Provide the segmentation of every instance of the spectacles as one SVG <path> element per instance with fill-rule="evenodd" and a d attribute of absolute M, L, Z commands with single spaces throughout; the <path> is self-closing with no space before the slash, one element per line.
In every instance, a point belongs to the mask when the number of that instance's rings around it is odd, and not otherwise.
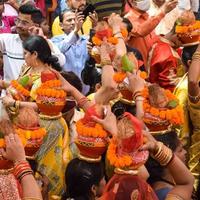
<path fill-rule="evenodd" d="M 19 25 L 21 22 L 21 25 L 25 26 L 29 26 L 30 24 L 31 23 L 24 20 L 22 20 L 18 18 L 16 18 L 15 21 L 15 25 Z"/>

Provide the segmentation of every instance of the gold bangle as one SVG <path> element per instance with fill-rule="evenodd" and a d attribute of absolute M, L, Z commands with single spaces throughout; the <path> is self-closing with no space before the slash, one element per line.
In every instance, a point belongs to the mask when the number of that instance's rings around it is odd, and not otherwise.
<path fill-rule="evenodd" d="M 162 166 L 166 166 L 171 160 L 173 156 L 172 150 L 165 146 L 162 142 L 158 142 L 157 145 L 158 149 L 156 153 L 154 154 L 156 155 L 152 155 L 153 158 L 157 160 L 160 164 Z"/>
<path fill-rule="evenodd" d="M 188 93 L 188 97 L 193 101 L 195 101 L 195 102 L 200 100 L 200 92 L 197 96 L 193 96 Z"/>
<path fill-rule="evenodd" d="M 121 31 L 117 31 L 116 33 L 113 33 L 114 36 L 118 34 L 121 34 Z"/>
<path fill-rule="evenodd" d="M 20 101 L 16 101 L 15 106 L 17 113 L 19 111 L 20 105 Z"/>
<path fill-rule="evenodd" d="M 111 60 L 102 60 L 101 62 L 101 66 L 109 65 L 113 65 L 112 64 Z"/>
<path fill-rule="evenodd" d="M 178 195 L 174 194 L 168 194 L 166 198 L 166 200 L 185 200 L 183 198 Z"/>

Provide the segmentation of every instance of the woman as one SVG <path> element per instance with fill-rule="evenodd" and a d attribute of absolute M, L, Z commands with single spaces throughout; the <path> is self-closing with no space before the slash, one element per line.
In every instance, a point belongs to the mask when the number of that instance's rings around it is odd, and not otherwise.
<path fill-rule="evenodd" d="M 42 115 L 44 116 L 40 117 L 40 123 L 41 127 L 45 127 L 48 133 L 44 140 L 43 144 L 37 153 L 36 158 L 37 163 L 38 161 L 38 171 L 42 174 L 48 177 L 50 182 L 50 195 L 60 195 L 62 191 L 64 184 L 64 173 L 66 165 L 70 159 L 70 153 L 68 150 L 68 131 L 67 126 L 63 118 L 60 116 L 51 117 Z M 38 110 L 37 105 L 35 102 L 36 98 L 36 90 L 41 84 L 41 75 L 43 71 L 52 70 L 52 68 L 59 69 L 59 65 L 56 57 L 52 56 L 50 47 L 46 40 L 42 37 L 38 36 L 32 36 L 23 43 L 25 55 L 25 61 L 28 67 L 25 68 L 20 75 L 19 80 L 24 77 L 28 77 L 31 81 L 28 85 L 30 89 L 30 95 L 31 97 L 28 102 L 24 101 L 18 101 L 19 108 L 30 106 L 36 110 Z M 3 98 L 3 102 L 4 106 L 8 109 L 14 105 L 16 105 L 16 101 L 9 95 Z M 2 80 L 1 85 L 9 87 L 9 84 L 5 84 Z"/>
<path fill-rule="evenodd" d="M 71 160 L 67 167 L 65 174 L 65 182 L 67 186 L 67 190 L 63 196 L 62 200 L 66 200 L 66 198 L 71 198 L 75 200 L 92 200 L 101 195 L 103 191 L 104 185 L 105 187 L 105 182 L 103 170 L 103 166 L 101 162 L 94 163 L 90 163 L 86 161 L 77 159 L 76 157 L 76 159 Z"/>
<path fill-rule="evenodd" d="M 1 167 L 3 167 L 3 161 L 5 164 L 5 159 L 10 160 L 13 167 L 12 173 L 7 170 L 0 170 L 0 180 L 1 184 L 0 189 L 0 199 L 14 200 L 29 199 L 37 200 L 42 199 L 41 193 L 39 188 L 33 176 L 33 173 L 27 161 L 26 160 L 24 148 L 22 143 L 21 140 L 17 134 L 14 134 L 14 130 L 12 125 L 10 121 L 8 120 L 2 120 L 0 121 L 1 133 L 2 133 L 1 138 L 4 134 L 4 139 L 6 146 L 6 148 L 0 148 L 0 153 Z M 26 176 L 20 176 L 24 174 Z"/>
<path fill-rule="evenodd" d="M 127 199 L 148 200 L 153 199 L 151 200 L 156 200 L 157 198 L 150 186 L 143 180 L 140 177 L 130 173 L 123 173 L 119 174 L 115 174 L 110 180 L 105 187 L 103 196 L 99 199 L 104 200 L 116 200 L 114 199 L 120 200 Z M 193 188 L 194 179 L 190 172 L 184 164 L 175 154 L 171 154 L 170 162 L 165 163 L 167 168 L 171 174 L 176 184 L 172 190 L 170 191 L 165 199 L 167 200 L 174 199 L 172 200 L 186 199 L 190 199 Z M 163 159 L 159 159 L 158 156 L 159 154 L 165 157 L 165 158 L 169 156 L 169 149 L 163 144 L 156 141 L 149 133 L 143 132 L 144 136 L 146 137 L 148 142 L 140 148 L 141 151 L 145 150 L 149 150 L 149 151 L 154 157 L 158 162 L 162 163 Z M 114 118 L 110 121 L 102 120 L 98 120 L 98 123 L 101 123 L 104 127 L 109 124 L 111 132 L 116 132 L 116 119 Z M 125 169 L 121 171 L 126 171 Z M 168 153 L 166 154 L 167 150 Z"/>
<path fill-rule="evenodd" d="M 189 164 L 191 171 L 197 180 L 200 174 L 200 162 L 199 164 L 200 156 L 199 152 L 200 150 L 200 123 L 199 125 L 200 113 L 199 109 L 200 105 L 200 90 L 199 83 L 200 71 L 199 67 L 200 63 L 200 45 L 198 45 L 198 46 L 195 53 L 194 53 L 192 58 L 192 62 L 189 68 L 188 75 L 188 86 L 189 108 L 189 112 L 193 127 L 193 130 L 191 138 L 191 145 L 189 150 L 190 158 Z"/>
<path fill-rule="evenodd" d="M 170 191 L 175 185 L 174 179 L 166 167 L 161 166 L 159 163 L 152 158 L 150 158 L 146 164 L 147 169 L 150 175 L 148 182 L 152 187 L 160 200 L 164 200 Z M 163 135 L 159 135 L 155 136 L 156 140 L 161 142 L 171 149 L 178 158 L 184 163 L 185 163 L 186 159 L 186 151 L 184 150 L 182 145 L 180 141 L 177 136 L 176 132 L 169 132 Z"/>

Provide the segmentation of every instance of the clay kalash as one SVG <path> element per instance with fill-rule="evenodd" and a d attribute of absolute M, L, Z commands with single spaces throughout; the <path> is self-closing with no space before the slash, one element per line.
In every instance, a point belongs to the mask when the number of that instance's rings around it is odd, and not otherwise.
<path fill-rule="evenodd" d="M 184 120 L 183 115 L 183 110 L 181 106 L 179 105 L 179 101 L 176 97 L 176 96 L 171 93 L 171 91 L 163 89 L 159 85 L 155 84 L 153 84 L 148 87 L 147 87 L 143 90 L 142 94 L 144 98 L 143 104 L 144 114 L 143 121 L 144 121 L 146 125 L 152 133 L 154 132 L 168 130 L 172 127 L 170 126 L 178 127 L 183 124 Z"/>
<path fill-rule="evenodd" d="M 196 20 L 195 19 L 194 13 L 191 11 L 184 11 L 177 21 L 176 29 L 175 30 L 180 40 L 183 44 L 185 46 L 194 45 L 199 43 L 200 41 L 200 21 Z"/>
<path fill-rule="evenodd" d="M 15 130 L 17 134 L 24 137 L 26 143 L 25 148 L 25 150 L 26 156 L 34 158 L 35 153 L 38 151 L 43 141 L 44 136 L 46 135 L 46 131 L 45 128 L 41 128 L 39 124 L 39 118 L 38 113 L 35 112 L 32 108 L 26 107 L 19 110 L 19 113 L 16 119 L 15 120 Z"/>
<path fill-rule="evenodd" d="M 123 170 L 136 170 L 142 166 L 146 161 L 147 160 L 149 155 L 148 151 L 141 151 L 139 150 L 142 145 L 143 145 L 144 141 L 141 122 L 131 114 L 126 112 L 118 123 L 118 133 L 117 138 L 113 137 L 108 147 L 107 156 L 110 165 L 115 167 L 115 173 L 119 172 Z"/>
<path fill-rule="evenodd" d="M 57 115 L 61 112 L 65 105 L 66 99 L 66 93 L 64 90 L 60 89 L 61 85 L 61 81 L 57 79 L 53 72 L 48 72 L 46 71 L 41 74 L 41 79 L 42 83 L 40 87 L 37 89 L 36 93 L 37 95 L 36 102 L 41 113 L 45 115 L 48 115 L 53 116 Z"/>
<path fill-rule="evenodd" d="M 5 149 L 6 145 L 4 137 L 5 136 L 11 133 L 15 133 L 15 129 L 14 129 L 13 125 L 10 120 L 6 119 L 2 119 L 0 122 L 0 150 L 1 148 Z M 4 170 L 8 172 L 11 170 L 12 170 L 13 166 L 14 166 L 12 161 L 10 161 L 6 159 L 2 156 L 0 156 L 0 170 Z M 19 135 L 22 142 L 25 147 L 26 141 L 23 135 L 19 134 L 21 135 Z"/>
<path fill-rule="evenodd" d="M 79 157 L 81 159 L 91 162 L 99 162 L 101 159 L 101 155 L 106 151 L 107 147 L 108 139 L 108 134 L 110 134 L 106 132 L 101 125 L 93 121 L 92 116 L 95 116 L 99 118 L 103 118 L 104 114 L 104 110 L 103 106 L 98 105 L 94 105 L 88 109 L 85 114 L 84 118 L 80 119 L 76 124 L 76 127 L 78 135 L 76 140 L 76 144 L 80 152 Z"/>

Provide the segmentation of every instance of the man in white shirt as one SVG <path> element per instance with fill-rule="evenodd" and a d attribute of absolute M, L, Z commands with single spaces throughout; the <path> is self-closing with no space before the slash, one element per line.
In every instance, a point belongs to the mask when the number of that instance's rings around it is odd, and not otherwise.
<path fill-rule="evenodd" d="M 21 70 L 22 66 L 24 63 L 24 56 L 22 44 L 30 35 L 30 28 L 34 26 L 37 26 L 40 19 L 42 15 L 40 10 L 39 10 L 32 5 L 28 4 L 24 4 L 26 5 L 22 5 L 19 9 L 19 14 L 16 20 L 16 28 L 17 34 L 0 34 L 0 50 L 3 54 L 4 70 L 4 79 L 5 81 L 9 81 L 15 79 L 17 79 Z M 65 62 L 65 57 L 54 44 L 52 52 L 58 59 L 61 66 L 63 66 Z"/>
<path fill-rule="evenodd" d="M 177 7 L 170 12 L 166 14 L 164 18 L 163 18 L 155 29 L 156 34 L 159 35 L 165 35 L 167 34 L 173 29 L 175 21 L 176 21 L 181 14 L 183 10 L 190 10 L 191 8 L 191 4 L 190 0 L 179 0 L 178 3 Z M 151 16 L 156 16 L 159 11 L 160 7 L 164 4 L 166 0 L 151 0 L 151 6 L 149 10 L 148 9 L 148 14 Z"/>

